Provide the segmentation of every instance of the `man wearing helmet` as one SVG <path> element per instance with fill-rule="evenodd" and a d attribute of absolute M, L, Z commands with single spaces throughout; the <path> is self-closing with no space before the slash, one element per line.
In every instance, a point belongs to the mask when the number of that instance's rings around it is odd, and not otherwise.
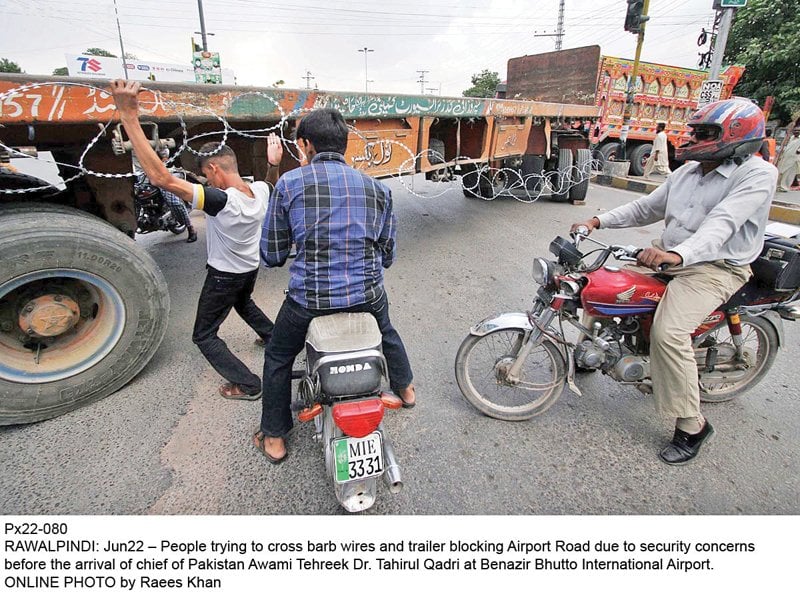
<path fill-rule="evenodd" d="M 665 228 L 660 239 L 638 256 L 639 264 L 657 270 L 662 263 L 671 267 L 664 273 L 672 277 L 657 309 L 650 335 L 650 363 L 656 406 L 661 413 L 677 418 L 673 439 L 660 453 L 660 459 L 669 464 L 683 464 L 695 458 L 704 443 L 715 431 L 700 412 L 698 376 L 690 336 L 708 314 L 730 298 L 752 276 L 749 265 L 760 253 L 770 205 L 777 181 L 777 169 L 762 158 L 751 157 L 760 147 L 765 135 L 764 117 L 758 106 L 745 99 L 730 99 L 709 104 L 698 110 L 688 122 L 692 132 L 688 142 L 676 149 L 675 158 L 687 162 L 670 175 L 663 184 L 649 195 L 573 226 L 572 231 L 582 225 L 591 229 L 645 226 L 664 219 Z"/>

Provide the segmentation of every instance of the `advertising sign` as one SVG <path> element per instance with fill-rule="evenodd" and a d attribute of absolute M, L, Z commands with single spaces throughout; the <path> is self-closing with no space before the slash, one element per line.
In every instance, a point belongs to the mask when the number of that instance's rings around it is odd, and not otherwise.
<path fill-rule="evenodd" d="M 201 51 L 193 53 L 194 74 L 196 83 L 222 84 L 222 72 L 220 66 L 220 62 L 219 53 L 215 52 Z"/>
<path fill-rule="evenodd" d="M 68 74 L 75 77 L 119 79 L 125 78 L 126 70 L 128 79 L 142 81 L 175 82 L 190 83 L 199 82 L 196 75 L 196 69 L 191 65 L 174 64 L 137 60 L 126 59 L 124 65 L 122 59 L 99 56 L 65 54 Z M 234 73 L 230 70 L 221 70 L 217 67 L 215 83 L 222 83 L 235 84 Z"/>
<path fill-rule="evenodd" d="M 723 84 L 723 80 L 707 80 L 702 83 L 698 98 L 698 108 L 702 107 L 709 103 L 714 102 L 719 100 L 722 92 Z"/>

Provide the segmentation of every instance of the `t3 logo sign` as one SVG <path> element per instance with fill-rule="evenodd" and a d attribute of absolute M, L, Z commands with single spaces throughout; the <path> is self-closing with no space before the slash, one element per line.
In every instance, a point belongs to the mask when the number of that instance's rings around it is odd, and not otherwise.
<path fill-rule="evenodd" d="M 102 65 L 99 61 L 94 58 L 90 57 L 78 57 L 77 61 L 81 62 L 81 66 L 80 71 L 85 72 L 88 70 L 94 73 L 98 72 L 102 69 Z"/>

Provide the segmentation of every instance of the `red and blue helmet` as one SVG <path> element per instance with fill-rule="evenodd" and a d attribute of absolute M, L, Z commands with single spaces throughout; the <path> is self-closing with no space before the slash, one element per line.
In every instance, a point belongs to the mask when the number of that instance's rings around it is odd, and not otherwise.
<path fill-rule="evenodd" d="M 682 145 L 675 150 L 675 160 L 713 161 L 750 155 L 758 151 L 765 136 L 765 121 L 762 111 L 757 105 L 746 99 L 734 98 L 708 104 L 695 112 L 686 124 L 691 127 L 694 140 Z"/>

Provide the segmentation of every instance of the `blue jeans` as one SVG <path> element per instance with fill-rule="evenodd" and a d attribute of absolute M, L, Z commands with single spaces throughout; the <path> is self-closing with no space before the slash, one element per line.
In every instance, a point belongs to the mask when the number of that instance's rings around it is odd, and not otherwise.
<path fill-rule="evenodd" d="M 238 386 L 247 394 L 255 394 L 261 390 L 261 382 L 258 376 L 249 370 L 246 365 L 231 352 L 224 341 L 218 335 L 219 328 L 232 309 L 263 339 L 269 340 L 274 325 L 254 302 L 251 297 L 256 281 L 258 269 L 244 273 L 232 273 L 217 270 L 207 264 L 208 273 L 200 295 L 192 339 L 215 370 L 228 381 Z"/>
<path fill-rule="evenodd" d="M 387 362 L 390 386 L 393 391 L 398 392 L 411 384 L 413 377 L 407 354 L 401 338 L 390 322 L 386 292 L 375 301 L 344 309 L 318 310 L 306 309 L 290 298 L 286 298 L 277 316 L 271 339 L 266 347 L 263 378 L 261 431 L 268 437 L 284 437 L 294 425 L 291 410 L 291 372 L 295 358 L 303 349 L 308 328 L 314 317 L 343 312 L 369 312 L 375 317 L 382 335 L 382 349 Z"/>

